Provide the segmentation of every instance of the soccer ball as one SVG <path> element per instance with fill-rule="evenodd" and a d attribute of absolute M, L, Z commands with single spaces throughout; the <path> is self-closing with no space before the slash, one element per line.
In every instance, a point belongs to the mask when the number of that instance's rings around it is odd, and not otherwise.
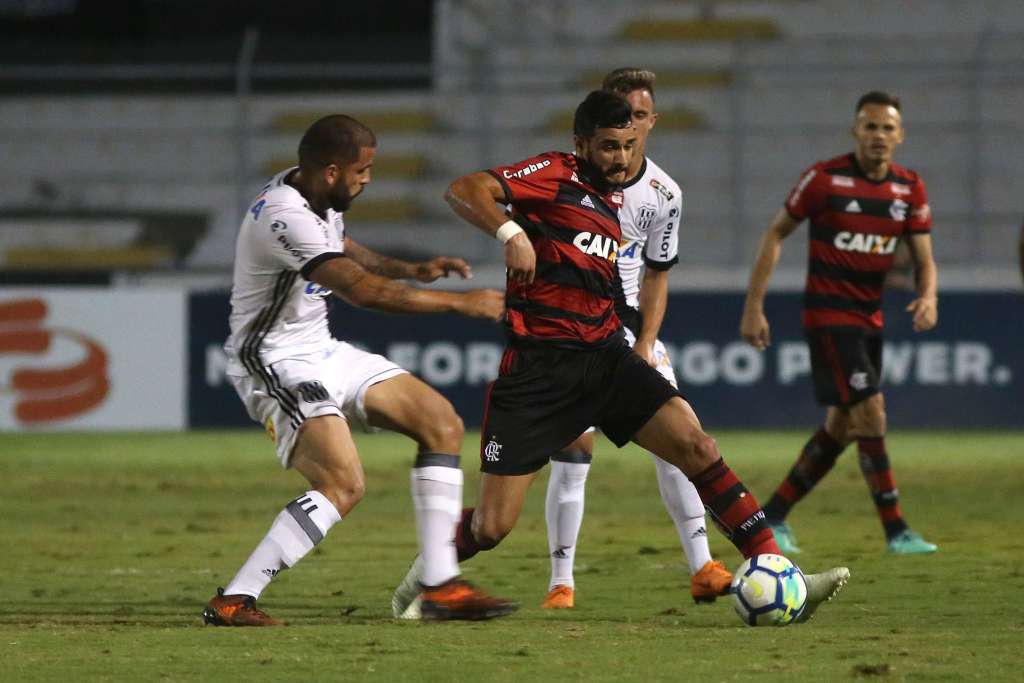
<path fill-rule="evenodd" d="M 769 625 L 782 626 L 792 623 L 804 610 L 807 597 L 806 581 L 800 569 L 785 557 L 773 554 L 763 554 L 750 557 L 735 571 L 731 588 L 734 608 L 742 620 L 750 626 L 764 626 Z"/>

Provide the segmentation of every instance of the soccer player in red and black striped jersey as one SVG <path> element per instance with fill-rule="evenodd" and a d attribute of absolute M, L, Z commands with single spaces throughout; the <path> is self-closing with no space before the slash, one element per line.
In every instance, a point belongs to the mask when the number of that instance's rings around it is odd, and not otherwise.
<path fill-rule="evenodd" d="M 862 471 L 882 522 L 890 552 L 904 554 L 933 552 L 938 548 L 910 529 L 902 516 L 898 494 L 885 444 L 886 416 L 880 382 L 882 355 L 882 288 L 898 242 L 905 239 L 914 259 L 917 296 L 908 306 L 915 332 L 930 330 L 937 322 L 937 272 L 932 253 L 930 209 L 923 180 L 914 172 L 891 161 L 904 136 L 899 99 L 885 92 L 873 91 L 862 96 L 856 104 L 854 128 L 855 152 L 812 165 L 803 175 L 763 235 L 752 271 L 741 324 L 741 336 L 761 351 L 770 343 L 769 326 L 762 307 L 769 277 L 780 255 L 782 242 L 806 218 L 810 224 L 809 257 L 802 316 L 802 322 L 809 348 L 816 399 L 828 407 L 824 424 L 811 438 L 764 510 L 781 548 L 788 553 L 800 552 L 785 516 L 828 472 L 848 444 L 857 441 Z"/>
<path fill-rule="evenodd" d="M 745 557 L 779 551 L 759 505 L 720 456 L 714 440 L 702 430 L 696 415 L 675 387 L 628 346 L 615 307 L 616 254 L 622 235 L 617 213 L 621 189 L 637 141 L 630 104 L 615 92 L 593 91 L 577 108 L 574 119 L 575 154 L 550 152 L 513 164 L 461 177 L 450 186 L 446 198 L 459 216 L 504 243 L 508 275 L 506 299 L 508 343 L 497 378 L 487 391 L 481 435 L 481 482 L 477 507 L 465 510 L 456 532 L 456 547 L 461 560 L 494 547 L 512 530 L 537 471 L 591 425 L 598 425 L 619 448 L 631 440 L 676 466 L 690 478 L 715 521 Z M 808 617 L 819 604 L 839 590 L 850 575 L 844 567 L 808 577 Z M 393 596 L 393 611 L 400 617 L 416 597 L 416 564 Z M 504 206 L 512 206 L 512 220 L 505 213 Z"/>

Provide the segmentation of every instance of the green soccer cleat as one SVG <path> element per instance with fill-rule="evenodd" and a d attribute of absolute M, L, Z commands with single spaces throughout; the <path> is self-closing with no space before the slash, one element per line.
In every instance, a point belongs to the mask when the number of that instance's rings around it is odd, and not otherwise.
<path fill-rule="evenodd" d="M 908 529 L 888 540 L 887 544 L 888 552 L 901 555 L 932 553 L 937 551 L 938 547 L 937 545 L 927 541 L 918 533 Z"/>
<path fill-rule="evenodd" d="M 802 551 L 797 544 L 795 537 L 789 525 L 783 520 L 766 522 L 773 533 L 775 540 L 782 554 L 787 556 L 794 554 L 800 554 Z"/>
<path fill-rule="evenodd" d="M 850 577 L 850 570 L 845 567 L 836 567 L 820 573 L 804 575 L 807 587 L 807 595 L 805 607 L 795 621 L 801 623 L 808 621 L 814 614 L 819 606 L 829 601 L 837 595 L 847 583 Z"/>

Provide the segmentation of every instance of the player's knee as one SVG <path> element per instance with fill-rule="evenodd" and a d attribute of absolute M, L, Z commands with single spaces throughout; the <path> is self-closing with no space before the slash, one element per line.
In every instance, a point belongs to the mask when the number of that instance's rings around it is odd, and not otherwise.
<path fill-rule="evenodd" d="M 877 436 L 886 434 L 887 418 L 884 401 L 882 394 L 875 394 L 855 407 L 851 414 L 852 430 L 856 436 Z"/>
<path fill-rule="evenodd" d="M 686 431 L 684 437 L 675 443 L 675 447 L 668 457 L 662 456 L 665 460 L 674 465 L 690 478 L 703 471 L 716 462 L 720 456 L 717 444 L 713 438 L 695 425 L 694 428 Z"/>
<path fill-rule="evenodd" d="M 836 441 L 841 444 L 845 444 L 849 442 L 851 438 L 851 428 L 848 420 L 842 420 L 826 424 L 825 429 L 826 433 Z"/>
<path fill-rule="evenodd" d="M 701 470 L 705 469 L 716 462 L 721 457 L 716 441 L 709 435 L 701 430 L 693 436 L 692 445 L 692 457 L 695 467 Z"/>
<path fill-rule="evenodd" d="M 850 412 L 847 408 L 834 406 L 829 408 L 824 424 L 824 428 L 827 434 L 841 444 L 846 445 L 854 438 L 851 422 Z"/>
<path fill-rule="evenodd" d="M 424 411 L 420 436 L 421 445 L 426 451 L 457 454 L 461 451 L 464 433 L 464 425 L 462 420 L 448 401 L 444 401 L 432 410 Z"/>
<path fill-rule="evenodd" d="M 340 514 L 345 515 L 361 501 L 365 495 L 365 479 L 361 476 L 349 476 L 344 478 L 335 478 L 321 487 L 321 491 L 333 504 Z"/>
<path fill-rule="evenodd" d="M 474 539 L 481 550 L 487 550 L 495 547 L 511 532 L 511 525 L 505 523 L 500 519 L 493 517 L 474 516 L 472 527 Z"/>

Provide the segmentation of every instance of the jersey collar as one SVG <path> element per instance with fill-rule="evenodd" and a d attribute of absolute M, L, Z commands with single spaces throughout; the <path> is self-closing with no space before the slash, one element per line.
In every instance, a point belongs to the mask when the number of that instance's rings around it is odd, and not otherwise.
<path fill-rule="evenodd" d="M 886 176 L 879 180 L 874 180 L 866 175 L 860 165 L 856 157 L 856 154 L 851 152 L 848 156 L 850 162 L 856 176 L 869 183 L 876 185 L 880 185 L 894 178 L 892 170 L 892 163 L 890 162 Z"/>

